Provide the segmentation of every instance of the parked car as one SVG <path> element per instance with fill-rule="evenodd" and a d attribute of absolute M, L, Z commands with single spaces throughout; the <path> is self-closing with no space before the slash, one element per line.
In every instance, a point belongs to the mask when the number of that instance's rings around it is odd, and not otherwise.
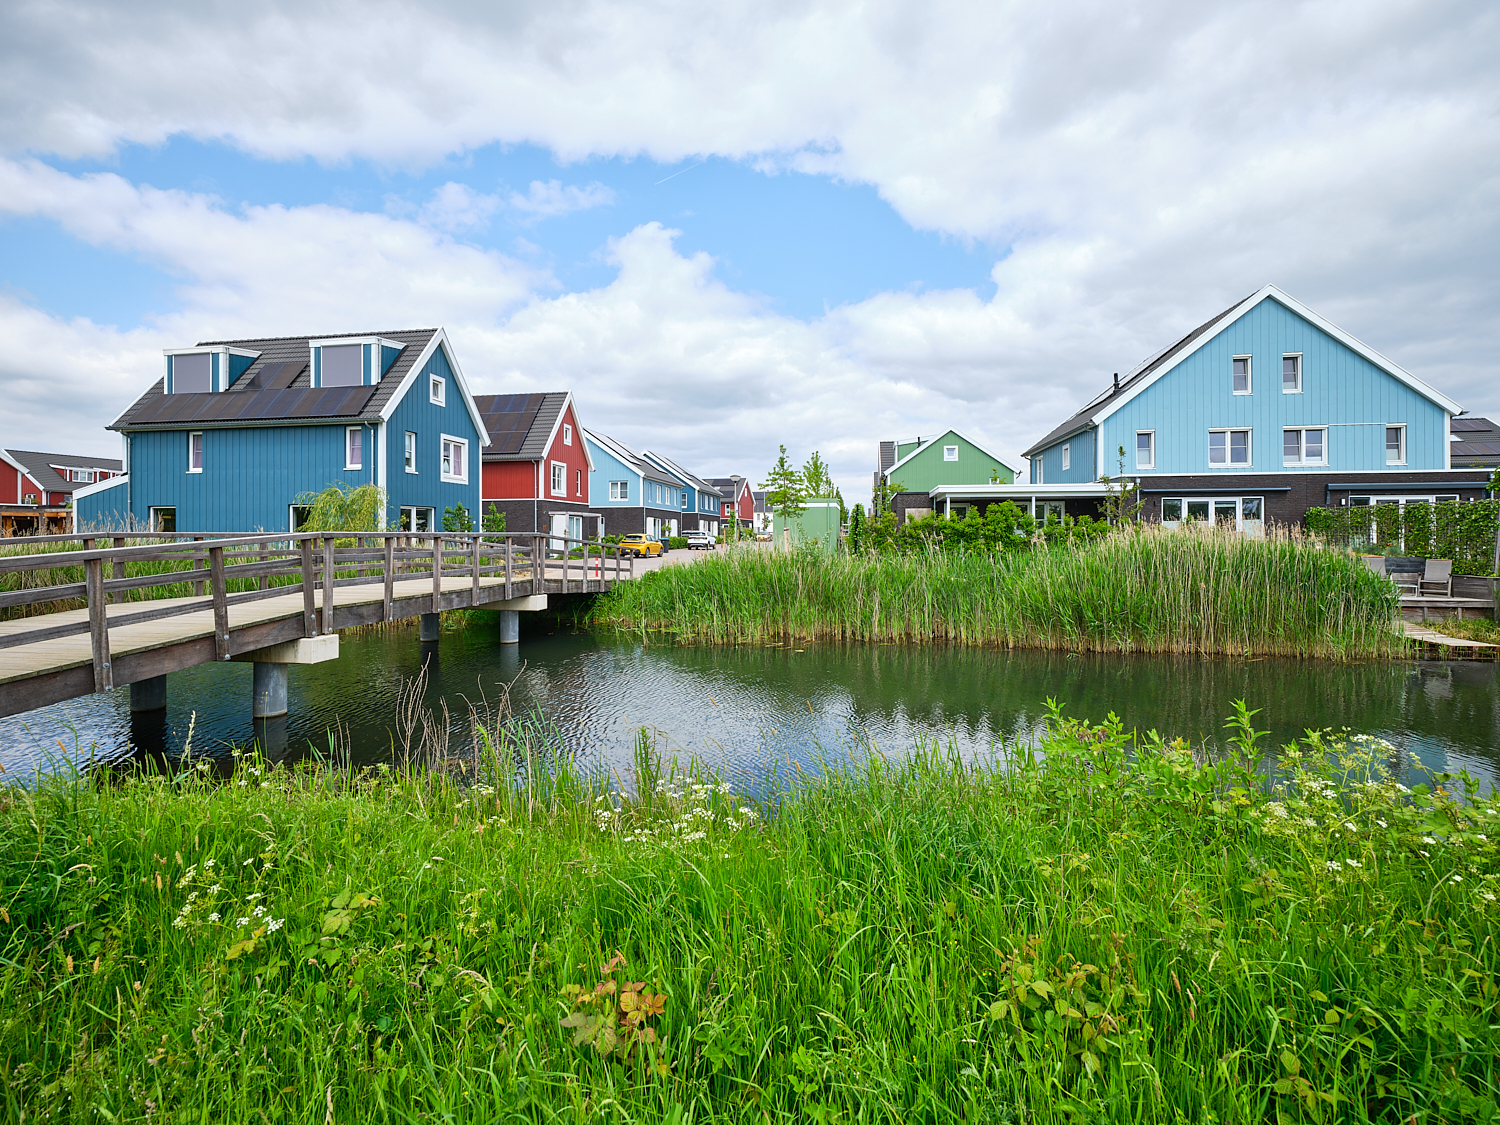
<path fill-rule="evenodd" d="M 714 550 L 716 546 L 715 540 L 707 534 L 700 531 L 690 532 L 685 536 L 688 550 L 697 549 Z"/>
<path fill-rule="evenodd" d="M 650 556 L 658 556 L 664 553 L 664 545 L 658 540 L 650 537 L 643 533 L 636 533 L 623 536 L 617 545 L 617 549 L 620 555 L 637 557 Z"/>

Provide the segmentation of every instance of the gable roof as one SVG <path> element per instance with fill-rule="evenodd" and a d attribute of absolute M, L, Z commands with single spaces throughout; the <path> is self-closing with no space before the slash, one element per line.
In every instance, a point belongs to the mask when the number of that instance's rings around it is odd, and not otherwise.
<path fill-rule="evenodd" d="M 651 451 L 646 451 L 644 456 L 668 473 L 677 477 L 681 483 L 703 492 L 718 493 L 718 488 L 707 481 L 687 471 L 671 459 Z"/>
<path fill-rule="evenodd" d="M 1449 442 L 1453 467 L 1481 467 L 1500 464 L 1500 427 L 1485 417 L 1452 418 L 1450 430 L 1455 440 Z"/>
<path fill-rule="evenodd" d="M 536 461 L 544 459 L 572 403 L 571 392 L 544 392 L 538 393 L 475 396 L 475 402 L 483 418 L 490 441 L 482 459 L 489 461 Z M 581 435 L 580 443 L 590 470 L 595 466 Z"/>
<path fill-rule="evenodd" d="M 1122 377 L 1117 388 L 1113 384 L 1074 415 L 1027 449 L 1024 455 L 1028 457 L 1062 439 L 1102 422 L 1217 336 L 1221 331 L 1246 315 L 1266 300 L 1273 300 L 1329 335 L 1360 356 L 1451 414 L 1463 413 L 1457 403 L 1273 285 L 1268 285 L 1195 328 L 1183 337 L 1140 363 Z"/>
<path fill-rule="evenodd" d="M 83 482 L 73 482 L 60 475 L 53 466 L 84 469 L 106 470 L 117 473 L 123 472 L 123 463 L 118 459 L 103 458 L 12 449 L 0 450 L 4 461 L 21 470 L 47 492 L 73 492 Z"/>
<path fill-rule="evenodd" d="M 1020 469 L 984 446 L 956 430 L 950 428 L 933 438 L 918 442 L 917 447 L 882 471 L 888 475 L 950 434 L 960 438 L 992 458 L 1011 471 L 1013 475 L 1020 475 Z"/>
<path fill-rule="evenodd" d="M 482 439 L 487 439 L 483 422 L 443 328 L 413 330 L 325 334 L 256 339 L 199 341 L 196 347 L 231 347 L 260 353 L 255 360 L 228 389 L 216 392 L 165 394 L 163 376 L 107 428 L 121 431 L 197 427 L 353 423 L 377 423 L 387 421 L 423 366 L 438 347 L 443 348 L 460 394 Z M 310 342 L 379 337 L 401 345 L 400 352 L 375 386 L 311 387 Z"/>
<path fill-rule="evenodd" d="M 743 492 L 750 488 L 748 479 L 737 475 L 709 478 L 709 483 L 728 499 L 737 505 Z"/>
<path fill-rule="evenodd" d="M 587 440 L 595 442 L 628 468 L 644 478 L 671 485 L 677 485 L 679 482 L 622 442 L 591 430 L 584 429 L 584 434 Z"/>

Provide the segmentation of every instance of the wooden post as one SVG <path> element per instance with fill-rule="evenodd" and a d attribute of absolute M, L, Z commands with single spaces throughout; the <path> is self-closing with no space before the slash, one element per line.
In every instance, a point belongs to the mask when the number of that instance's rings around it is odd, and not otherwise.
<path fill-rule="evenodd" d="M 507 535 L 503 540 L 504 562 L 505 597 L 508 600 L 514 597 L 514 571 L 513 540 Z"/>
<path fill-rule="evenodd" d="M 194 596 L 202 598 L 205 594 L 205 585 L 203 581 L 199 580 L 194 582 Z M 192 541 L 195 543 L 202 542 L 205 537 L 198 535 L 194 535 Z M 194 569 L 196 569 L 199 560 L 195 550 L 193 557 Z"/>
<path fill-rule="evenodd" d="M 214 623 L 214 637 L 216 658 L 221 661 L 229 659 L 229 629 L 227 613 L 227 594 L 222 547 L 210 547 L 209 552 L 210 578 Z"/>
<path fill-rule="evenodd" d="M 311 537 L 301 539 L 303 605 L 304 619 L 304 636 L 309 638 L 317 636 L 317 629 L 315 613 L 315 597 L 314 564 Z"/>
<path fill-rule="evenodd" d="M 471 545 L 472 557 L 472 580 L 471 607 L 479 604 L 481 588 L 481 550 L 482 540 L 480 535 L 474 534 Z"/>
<path fill-rule="evenodd" d="M 546 552 L 545 541 L 542 536 L 533 534 L 532 567 L 532 594 L 538 594 L 545 591 Z"/>
<path fill-rule="evenodd" d="M 431 613 L 440 613 L 440 604 L 443 558 L 443 540 L 441 532 L 433 536 L 433 583 Z"/>
<path fill-rule="evenodd" d="M 261 550 L 257 560 L 262 564 L 269 562 L 269 542 L 263 542 L 261 545 Z M 270 576 L 267 574 L 263 574 L 259 577 L 258 584 L 258 590 L 264 592 L 270 590 Z"/>
<path fill-rule="evenodd" d="M 116 577 L 114 561 L 111 560 L 104 575 L 106 580 Z M 116 550 L 120 545 L 120 538 L 111 536 L 108 540 L 110 550 Z M 114 604 L 115 598 L 114 594 L 106 594 L 106 604 Z"/>
<path fill-rule="evenodd" d="M 111 690 L 113 686 L 106 608 L 103 585 L 103 563 L 99 558 L 85 561 L 86 591 L 88 605 L 95 692 Z"/>
<path fill-rule="evenodd" d="M 395 538 L 387 534 L 384 540 L 384 600 L 382 621 L 390 622 L 393 615 L 393 592 L 395 568 Z"/>
<path fill-rule="evenodd" d="M 335 574 L 334 564 L 335 552 L 335 538 L 326 535 L 323 539 L 323 607 L 322 632 L 326 634 L 333 632 Z"/>

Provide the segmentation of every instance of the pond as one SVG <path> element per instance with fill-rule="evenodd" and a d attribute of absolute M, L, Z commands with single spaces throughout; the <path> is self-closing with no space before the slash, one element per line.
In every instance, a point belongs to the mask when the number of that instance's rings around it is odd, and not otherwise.
<path fill-rule="evenodd" d="M 1314 727 L 1378 734 L 1434 769 L 1464 769 L 1491 782 L 1500 776 L 1500 666 L 1493 662 L 1427 661 L 1342 664 L 1308 661 L 1084 655 L 968 648 L 867 645 L 764 647 L 686 647 L 596 636 L 537 621 L 518 645 L 502 645 L 494 623 L 482 621 L 424 646 L 412 627 L 344 635 L 340 660 L 290 671 L 290 713 L 263 732 L 275 757 L 345 747 L 359 761 L 380 761 L 401 741 L 396 716 L 400 687 L 427 666 L 426 704 L 437 716 L 445 700 L 452 718 L 449 743 L 456 750 L 470 743 L 469 704 L 491 707 L 509 685 L 512 708 L 539 718 L 557 740 L 588 762 L 628 770 L 634 740 L 642 726 L 654 731 L 663 750 L 698 755 L 753 791 L 774 762 L 816 768 L 817 757 L 858 752 L 868 745 L 898 755 L 919 739 L 941 739 L 968 755 L 1035 733 L 1053 697 L 1072 715 L 1100 721 L 1113 711 L 1129 727 L 1193 740 L 1222 739 L 1223 723 L 1237 697 L 1262 710 L 1256 721 L 1280 744 Z M 249 713 L 251 666 L 237 663 L 195 668 L 170 676 L 167 711 L 132 717 L 124 689 L 0 719 L 0 763 L 9 776 L 27 776 L 51 760 L 107 760 L 139 750 L 180 753 L 191 732 L 194 752 L 219 754 L 256 738 Z"/>

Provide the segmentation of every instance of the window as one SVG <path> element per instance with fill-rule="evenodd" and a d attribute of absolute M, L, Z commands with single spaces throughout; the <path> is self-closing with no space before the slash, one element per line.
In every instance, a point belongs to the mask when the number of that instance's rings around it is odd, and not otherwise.
<path fill-rule="evenodd" d="M 204 466 L 204 445 L 202 432 L 190 432 L 188 436 L 189 449 L 188 454 L 188 473 L 202 473 Z"/>
<path fill-rule="evenodd" d="M 320 386 L 325 387 L 340 387 L 359 386 L 363 384 L 363 346 L 359 344 L 333 346 L 320 347 Z"/>
<path fill-rule="evenodd" d="M 468 444 L 467 440 L 441 434 L 441 455 L 440 478 L 446 482 L 466 484 L 468 480 L 467 465 L 467 450 Z"/>
<path fill-rule="evenodd" d="M 1222 466 L 1245 467 L 1251 464 L 1251 432 L 1247 430 L 1211 430 L 1209 434 L 1209 462 L 1211 466 Z"/>
<path fill-rule="evenodd" d="M 359 426 L 346 427 L 346 460 L 345 469 L 354 470 L 362 469 L 363 428 Z"/>
<path fill-rule="evenodd" d="M 1174 526 L 1184 522 L 1193 523 L 1207 523 L 1211 521 L 1217 526 L 1243 532 L 1258 539 L 1263 533 L 1263 496 L 1243 497 L 1165 497 L 1162 501 L 1162 524 Z"/>
<path fill-rule="evenodd" d="M 685 490 L 680 493 L 680 507 L 685 511 L 689 505 L 689 493 Z"/>
<path fill-rule="evenodd" d="M 1067 472 L 1070 468 L 1070 444 L 1064 444 L 1061 451 L 1062 469 Z"/>
<path fill-rule="evenodd" d="M 429 394 L 431 403 L 441 406 L 445 405 L 446 380 L 439 376 L 433 375 L 430 378 Z"/>
<path fill-rule="evenodd" d="M 1302 393 L 1301 355 L 1297 354 L 1283 355 L 1282 380 L 1282 387 L 1283 393 Z"/>
<path fill-rule="evenodd" d="M 172 357 L 172 393 L 204 393 L 212 391 L 212 357 L 207 352 L 187 355 L 176 355 Z"/>
<path fill-rule="evenodd" d="M 1041 456 L 1034 461 L 1035 469 L 1035 476 L 1036 478 L 1034 483 L 1041 484 L 1045 483 L 1044 478 L 1044 460 Z"/>
<path fill-rule="evenodd" d="M 1154 469 L 1154 431 L 1138 431 L 1136 435 L 1136 469 Z"/>
<path fill-rule="evenodd" d="M 1232 385 L 1233 393 L 1237 395 L 1248 395 L 1252 393 L 1252 360 L 1250 356 L 1235 356 L 1232 360 Z"/>
<path fill-rule="evenodd" d="M 567 467 L 565 463 L 553 461 L 551 465 L 551 494 L 557 496 L 566 496 L 566 471 Z"/>
<path fill-rule="evenodd" d="M 400 521 L 399 530 L 404 531 L 423 533 L 432 531 L 434 509 L 427 507 L 410 507 L 402 506 L 400 510 Z"/>
<path fill-rule="evenodd" d="M 151 507 L 150 512 L 151 527 L 153 531 L 164 533 L 172 533 L 176 532 L 175 507 Z"/>
<path fill-rule="evenodd" d="M 1406 460 L 1405 426 L 1401 425 L 1385 427 L 1386 464 L 1390 465 L 1405 464 Z"/>
<path fill-rule="evenodd" d="M 583 482 L 582 469 L 575 470 L 575 495 L 581 498 L 583 495 Z"/>
<path fill-rule="evenodd" d="M 1163 498 L 1162 503 L 1162 521 L 1173 523 L 1180 522 L 1182 518 L 1182 500 L 1178 498 Z"/>
<path fill-rule="evenodd" d="M 629 497 L 628 480 L 609 481 L 609 499 L 612 501 L 627 501 Z"/>
<path fill-rule="evenodd" d="M 415 432 L 405 431 L 404 464 L 405 472 L 412 474 L 417 474 L 417 436 Z"/>
<path fill-rule="evenodd" d="M 1308 429 L 1284 429 L 1283 434 L 1283 457 L 1285 465 L 1310 464 L 1321 465 L 1326 463 L 1326 428 L 1310 428 Z"/>
<path fill-rule="evenodd" d="M 80 482 L 91 483 L 94 479 L 94 474 L 92 471 L 80 469 L 74 469 L 70 471 L 69 479 L 74 482 Z"/>
<path fill-rule="evenodd" d="M 298 532 L 304 527 L 311 515 L 311 506 L 292 505 L 289 510 L 289 527 L 292 532 Z"/>
<path fill-rule="evenodd" d="M 564 445 L 572 446 L 573 442 L 573 430 L 571 425 L 565 423 L 562 428 L 563 438 Z"/>
<path fill-rule="evenodd" d="M 959 447 L 955 445 L 945 445 L 943 448 L 943 459 L 947 462 L 956 462 L 959 458 Z"/>

